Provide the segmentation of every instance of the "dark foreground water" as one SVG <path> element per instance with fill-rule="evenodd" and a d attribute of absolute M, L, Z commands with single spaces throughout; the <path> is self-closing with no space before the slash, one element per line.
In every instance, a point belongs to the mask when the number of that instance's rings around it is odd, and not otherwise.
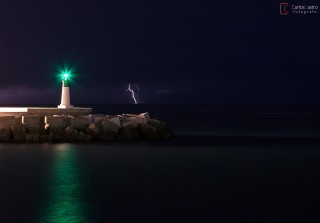
<path fill-rule="evenodd" d="M 320 174 L 320 145 L 316 142 L 292 142 L 275 140 L 271 141 L 243 139 L 234 140 L 199 137 L 179 137 L 172 141 L 157 143 L 148 142 L 80 145 L 75 144 L 33 145 L 0 145 L 0 222 L 70 223 L 95 222 L 227 222 L 319 222 Z"/>

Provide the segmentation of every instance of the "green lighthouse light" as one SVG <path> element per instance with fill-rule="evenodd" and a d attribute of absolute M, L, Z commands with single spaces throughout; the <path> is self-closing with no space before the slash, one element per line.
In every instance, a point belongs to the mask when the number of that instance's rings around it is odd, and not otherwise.
<path fill-rule="evenodd" d="M 62 72 L 61 73 L 61 77 L 63 82 L 63 86 L 66 87 L 70 86 L 69 85 L 69 82 L 68 84 L 70 77 L 71 79 L 71 75 L 70 72 L 66 71 Z"/>
<path fill-rule="evenodd" d="M 68 79 L 69 75 L 70 74 L 66 73 L 64 75 L 64 79 Z"/>
<path fill-rule="evenodd" d="M 68 73 L 63 73 L 62 76 L 64 80 L 67 80 L 70 76 L 70 74 Z"/>

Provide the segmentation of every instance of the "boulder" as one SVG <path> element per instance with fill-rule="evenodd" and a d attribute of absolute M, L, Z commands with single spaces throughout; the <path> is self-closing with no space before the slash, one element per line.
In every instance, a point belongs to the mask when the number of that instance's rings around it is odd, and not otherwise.
<path fill-rule="evenodd" d="M 40 134 L 38 133 L 32 133 L 32 136 L 33 142 L 39 142 L 40 138 Z"/>
<path fill-rule="evenodd" d="M 70 127 L 66 127 L 68 128 L 65 128 L 64 133 L 65 133 L 65 137 L 66 141 L 71 142 L 75 142 L 77 140 L 78 136 L 78 132 L 77 130 Z"/>
<path fill-rule="evenodd" d="M 93 116 L 88 115 L 86 116 L 78 116 L 81 117 L 86 118 L 88 122 L 88 126 L 89 125 L 93 122 Z"/>
<path fill-rule="evenodd" d="M 88 116 L 92 116 L 92 121 L 94 124 L 101 125 L 104 120 L 105 120 L 106 116 L 102 114 L 93 114 Z"/>
<path fill-rule="evenodd" d="M 149 140 L 159 140 L 160 139 L 160 135 L 156 132 L 154 133 L 145 133 L 143 134 L 143 138 Z"/>
<path fill-rule="evenodd" d="M 53 136 L 53 140 L 56 142 L 63 142 L 65 138 L 64 139 L 64 135 L 51 135 Z"/>
<path fill-rule="evenodd" d="M 97 136 L 100 132 L 100 130 L 98 126 L 94 123 L 92 123 L 92 125 L 91 123 L 87 129 L 87 133 L 93 136 Z"/>
<path fill-rule="evenodd" d="M 28 128 L 27 133 L 34 134 L 40 134 L 40 129 L 29 129 Z"/>
<path fill-rule="evenodd" d="M 12 126 L 12 130 L 13 138 L 14 142 L 25 142 L 26 136 L 26 130 L 24 125 L 22 124 L 17 124 Z"/>
<path fill-rule="evenodd" d="M 42 135 L 50 135 L 50 131 L 51 133 L 50 128 L 45 128 L 45 126 L 39 129 L 38 130 L 41 136 Z"/>
<path fill-rule="evenodd" d="M 116 118 L 109 119 L 105 119 L 102 124 L 102 130 L 105 131 L 110 131 L 116 133 L 118 132 L 121 126 L 119 117 L 114 117 Z"/>
<path fill-rule="evenodd" d="M 165 123 L 156 119 L 150 119 L 149 122 L 149 124 L 157 127 L 164 127 L 165 125 Z"/>
<path fill-rule="evenodd" d="M 160 135 L 159 135 L 157 127 L 147 124 L 140 124 L 139 127 L 141 136 L 145 139 L 156 140 L 160 138 Z"/>
<path fill-rule="evenodd" d="M 126 119 L 122 121 L 121 122 L 121 126 L 123 127 L 134 126 L 135 125 L 135 121 L 131 119 Z"/>
<path fill-rule="evenodd" d="M 45 143 L 52 143 L 53 141 L 53 135 L 40 135 L 40 142 Z"/>
<path fill-rule="evenodd" d="M 77 141 L 80 142 L 90 142 L 92 138 L 92 136 L 82 131 L 80 131 L 80 133 L 78 135 Z"/>
<path fill-rule="evenodd" d="M 70 124 L 69 126 L 74 129 L 82 131 L 85 131 L 92 122 L 92 117 L 88 116 L 83 116 L 75 117 L 71 116 L 70 119 Z M 86 118 L 89 117 L 91 118 Z"/>
<path fill-rule="evenodd" d="M 152 125 L 146 124 L 141 124 L 139 125 L 141 132 L 148 132 L 146 133 L 150 132 L 153 133 L 157 132 L 157 127 L 156 127 Z"/>
<path fill-rule="evenodd" d="M 41 119 L 39 115 L 25 115 L 27 116 L 22 116 L 22 123 L 25 124 L 26 128 L 29 129 L 39 129 L 41 126 Z"/>
<path fill-rule="evenodd" d="M 0 141 L 1 143 L 5 142 L 9 142 L 11 138 L 11 133 L 10 129 L 6 128 L 1 128 L 0 131 Z"/>
<path fill-rule="evenodd" d="M 108 119 L 108 121 L 114 124 L 120 128 L 121 126 L 120 120 L 119 117 L 116 117 Z"/>
<path fill-rule="evenodd" d="M 46 125 L 45 124 L 45 128 L 49 128 L 47 127 L 54 128 L 62 128 L 62 129 L 67 127 L 67 116 L 45 116 L 45 117 L 44 121 Z"/>
<path fill-rule="evenodd" d="M 150 117 L 149 113 L 148 112 L 142 113 L 139 115 L 137 116 L 140 117 L 146 120 L 145 121 L 146 124 L 149 123 Z"/>
<path fill-rule="evenodd" d="M 164 127 L 165 128 L 160 128 L 158 131 L 161 139 L 163 139 L 168 140 L 173 138 L 174 136 L 173 132 L 169 129 Z"/>
<path fill-rule="evenodd" d="M 53 140 L 58 142 L 62 142 L 64 139 L 64 129 L 58 128 L 53 128 L 51 129 L 50 130 L 50 135 L 54 136 L 53 137 Z"/>
<path fill-rule="evenodd" d="M 33 140 L 32 134 L 26 134 L 26 138 L 25 139 L 26 143 L 32 143 L 33 142 L 32 138 Z"/>
<path fill-rule="evenodd" d="M 6 128 L 11 129 L 12 125 L 16 124 L 16 120 L 14 116 L 0 116 L 0 128 Z"/>
<path fill-rule="evenodd" d="M 114 132 L 110 131 L 104 131 L 106 132 L 101 132 L 98 137 L 99 137 L 98 139 L 103 142 L 107 142 L 114 141 L 116 138 L 116 134 Z"/>
<path fill-rule="evenodd" d="M 22 124 L 22 116 L 17 116 L 19 117 L 15 117 L 15 124 Z"/>
<path fill-rule="evenodd" d="M 29 143 L 35 142 L 39 142 L 40 137 L 39 133 L 27 133 L 26 136 L 26 142 Z"/>
<path fill-rule="evenodd" d="M 50 131 L 49 130 L 44 128 L 39 128 L 41 129 L 27 129 L 27 133 L 33 134 L 46 135 L 50 134 Z"/>
<path fill-rule="evenodd" d="M 143 117 L 138 116 L 133 118 L 135 125 L 136 126 L 138 126 L 140 124 L 147 124 L 147 122 L 145 118 Z"/>
<path fill-rule="evenodd" d="M 122 114 L 125 116 L 130 118 L 135 117 L 138 115 L 136 114 Z"/>
<path fill-rule="evenodd" d="M 120 136 L 122 140 L 127 141 L 131 141 L 138 140 L 140 137 L 140 135 L 136 127 L 130 126 L 126 127 L 121 128 L 120 132 Z"/>

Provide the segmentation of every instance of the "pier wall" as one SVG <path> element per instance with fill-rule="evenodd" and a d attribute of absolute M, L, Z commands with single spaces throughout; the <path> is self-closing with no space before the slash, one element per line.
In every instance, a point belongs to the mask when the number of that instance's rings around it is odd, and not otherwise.
<path fill-rule="evenodd" d="M 3 116 L 13 116 L 18 117 L 24 115 L 37 115 L 41 116 L 60 115 L 70 115 L 75 116 L 88 115 L 92 112 L 92 108 L 86 108 L 78 107 L 63 109 L 59 108 L 39 107 L 16 108 L 1 107 L 0 108 L 0 117 Z"/>
<path fill-rule="evenodd" d="M 73 112 L 74 115 L 58 114 L 52 114 L 50 109 L 32 109 L 32 111 L 22 115 L 0 116 L 0 143 L 26 143 L 79 142 L 79 143 L 97 141 L 101 142 L 124 141 L 149 140 L 169 139 L 173 137 L 173 133 L 166 127 L 164 122 L 150 118 L 149 113 L 122 115 L 105 115 L 101 114 L 75 115 L 76 114 L 84 114 L 83 109 L 77 113 Z"/>

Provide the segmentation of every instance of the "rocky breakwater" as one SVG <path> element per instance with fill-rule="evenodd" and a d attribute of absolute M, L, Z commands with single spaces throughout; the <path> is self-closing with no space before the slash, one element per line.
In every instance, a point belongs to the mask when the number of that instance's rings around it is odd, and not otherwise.
<path fill-rule="evenodd" d="M 143 113 L 141 114 L 109 115 L 70 116 L 62 115 L 45 116 L 33 115 L 27 115 L 18 117 L 12 116 L 6 116 L 0 117 L 0 143 L 6 143 L 15 142 L 19 143 L 58 142 L 79 142 L 83 143 L 92 142 L 134 141 L 143 140 L 164 140 L 171 139 L 173 135 L 172 131 L 166 127 L 164 122 L 156 119 L 152 119 L 149 117 L 149 113 Z"/>

